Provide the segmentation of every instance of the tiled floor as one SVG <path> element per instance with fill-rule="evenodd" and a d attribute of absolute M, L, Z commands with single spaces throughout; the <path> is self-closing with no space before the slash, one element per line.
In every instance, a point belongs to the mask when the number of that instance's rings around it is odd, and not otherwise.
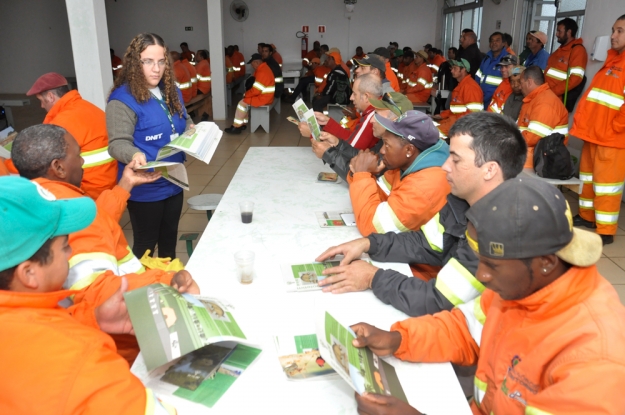
<path fill-rule="evenodd" d="M 224 193 L 249 147 L 256 146 L 310 146 L 309 138 L 300 137 L 297 127 L 285 120 L 291 109 L 290 104 L 282 103 L 282 115 L 271 111 L 271 131 L 266 133 L 260 128 L 253 134 L 248 130 L 237 136 L 225 134 L 214 156 L 209 165 L 190 157 L 186 165 L 189 176 L 191 190 L 184 193 L 185 202 L 179 226 L 179 234 L 194 232 L 201 234 L 206 226 L 207 220 L 205 212 L 188 209 L 186 201 L 189 197 L 205 193 Z M 603 255 L 598 264 L 599 271 L 613 284 L 625 305 L 625 210 L 622 206 L 619 222 L 619 229 L 614 243 L 604 248 Z M 16 126 L 19 130 L 43 121 L 46 112 L 40 108 L 37 100 L 31 97 L 31 105 L 27 107 L 18 107 L 13 110 Z M 120 220 L 128 241 L 132 246 L 132 231 L 127 211 Z M 577 194 L 567 190 L 565 193 L 574 215 L 577 214 L 578 203 Z M 176 250 L 179 258 L 185 263 L 188 259 L 185 243 L 179 241 Z M 218 121 L 217 123 L 222 129 L 229 126 L 229 122 Z M 230 108 L 229 121 L 234 117 L 233 109 Z M 12 94 L 11 97 L 22 98 L 23 95 Z M 0 97 L 9 97 L 1 93 Z"/>

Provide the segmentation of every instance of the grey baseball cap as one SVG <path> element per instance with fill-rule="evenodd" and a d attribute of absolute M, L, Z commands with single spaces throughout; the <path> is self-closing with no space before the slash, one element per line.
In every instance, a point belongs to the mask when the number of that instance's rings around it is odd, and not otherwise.
<path fill-rule="evenodd" d="M 439 132 L 429 116 L 422 112 L 414 110 L 409 110 L 393 121 L 378 114 L 375 115 L 375 120 L 388 131 L 407 140 L 421 151 L 425 150 L 437 143 L 439 139 Z"/>
<path fill-rule="evenodd" d="M 529 177 L 517 177 L 506 181 L 498 186 L 472 206 L 466 213 L 466 217 L 473 225 L 477 232 L 477 241 L 468 240 L 471 247 L 483 256 L 498 259 L 522 259 L 554 254 L 566 262 L 576 266 L 585 267 L 595 264 L 600 259 L 602 251 L 602 242 L 600 237 L 594 233 L 574 228 L 571 210 L 564 196 L 556 187 L 541 180 Z"/>
<path fill-rule="evenodd" d="M 501 66 L 518 65 L 518 57 L 514 55 L 508 55 L 504 56 L 496 66 Z"/>

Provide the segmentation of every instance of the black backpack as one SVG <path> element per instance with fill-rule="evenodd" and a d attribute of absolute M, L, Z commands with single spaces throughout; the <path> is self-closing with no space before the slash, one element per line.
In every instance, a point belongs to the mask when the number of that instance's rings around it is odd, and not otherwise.
<path fill-rule="evenodd" d="M 559 133 L 554 133 L 539 140 L 534 150 L 533 160 L 534 164 L 534 169 L 537 175 L 544 178 L 564 180 L 571 178 L 574 174 L 574 168 L 569 151 L 564 144 L 565 136 Z"/>

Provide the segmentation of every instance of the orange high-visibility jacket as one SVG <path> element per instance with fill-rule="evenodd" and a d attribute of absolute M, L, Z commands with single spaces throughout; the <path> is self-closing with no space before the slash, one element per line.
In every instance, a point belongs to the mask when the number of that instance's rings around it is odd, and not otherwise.
<path fill-rule="evenodd" d="M 398 79 L 390 64 L 390 62 L 386 62 L 385 66 L 386 66 L 385 76 L 389 81 L 391 86 L 396 92 L 400 92 L 400 87 Z"/>
<path fill-rule="evenodd" d="M 196 64 L 195 68 L 196 68 L 198 80 L 198 89 L 204 94 L 208 94 L 211 90 L 211 71 L 209 61 L 205 59 Z"/>
<path fill-rule="evenodd" d="M 190 77 L 191 85 L 192 97 L 195 97 L 197 94 L 197 72 L 195 68 L 188 60 L 184 59 L 182 62 L 188 72 Z"/>
<path fill-rule="evenodd" d="M 429 64 L 427 65 L 430 69 L 432 73 L 433 77 L 437 75 L 441 64 L 447 60 L 442 56 L 440 55 L 435 55 L 433 59 L 431 60 L 428 59 Z"/>
<path fill-rule="evenodd" d="M 398 169 L 389 170 L 377 179 L 371 173 L 365 172 L 354 173 L 353 178 L 348 174 L 349 190 L 357 226 L 361 234 L 365 237 L 372 233 L 405 232 L 412 230 L 418 230 L 437 214 L 447 202 L 447 196 L 450 191 L 450 187 L 446 179 L 446 174 L 440 167 L 448 157 L 449 151 L 447 144 L 440 140 L 437 144 L 422 152 L 409 169 L 403 173 Z"/>
<path fill-rule="evenodd" d="M 512 94 L 512 88 L 509 81 L 509 78 L 503 78 L 502 82 L 499 85 L 493 94 L 491 101 L 487 109 L 488 112 L 494 112 L 492 113 L 502 114 L 504 105 L 509 96 Z"/>
<path fill-rule="evenodd" d="M 575 137 L 601 146 L 619 148 L 625 148 L 625 53 L 618 53 L 611 48 L 605 63 L 595 76 L 578 104 L 571 132 Z"/>
<path fill-rule="evenodd" d="M 316 86 L 315 92 L 320 94 L 324 90 L 327 82 L 327 76 L 331 70 L 327 66 L 320 65 L 314 70 L 315 80 L 315 88 Z"/>
<path fill-rule="evenodd" d="M 567 44 L 561 46 L 549 56 L 545 72 L 545 79 L 552 91 L 562 100 L 566 89 L 566 81 L 568 76 L 568 89 L 569 91 L 581 83 L 584 76 L 588 58 L 586 49 L 582 47 L 583 43 L 582 39 L 578 38 Z"/>
<path fill-rule="evenodd" d="M 181 60 L 187 59 L 186 60 L 190 62 L 192 62 L 193 61 L 195 57 L 195 53 L 189 50 L 188 52 L 181 52 L 180 55 Z"/>
<path fill-rule="evenodd" d="M 105 190 L 113 188 L 117 181 L 117 162 L 108 154 L 108 136 L 106 126 L 106 120 L 104 111 L 82 98 L 76 89 L 67 93 L 53 106 L 44 119 L 44 124 L 53 124 L 65 128 L 75 139 L 80 147 L 81 155 L 84 160 L 83 168 L 84 172 L 81 187 L 91 198 L 96 199 Z"/>
<path fill-rule="evenodd" d="M 264 62 L 259 65 L 254 74 L 255 80 L 253 87 L 246 91 L 243 101 L 249 105 L 256 107 L 267 105 L 273 102 L 275 87 L 275 78 L 269 66 Z"/>
<path fill-rule="evenodd" d="M 7 164 L 6 165 L 7 159 L 0 157 L 0 176 L 6 176 L 11 174 Z"/>
<path fill-rule="evenodd" d="M 176 61 L 173 68 L 176 81 L 176 85 L 181 91 L 184 103 L 188 103 L 193 97 L 191 80 L 189 72 L 181 61 Z"/>
<path fill-rule="evenodd" d="M 474 400 L 471 405 L 474 415 L 501 414 L 512 415 L 535 414 L 562 414 L 573 415 L 625 413 L 625 401 L 621 394 L 625 376 L 625 311 L 613 286 L 599 274 L 595 266 L 584 268 L 574 267 L 549 285 L 521 300 L 507 301 L 488 289 L 479 297 L 452 310 L 395 323 L 391 329 L 402 333 L 402 343 L 394 355 L 403 360 L 418 362 L 451 362 L 461 365 L 477 365 Z"/>
<path fill-rule="evenodd" d="M 239 50 L 239 52 L 235 51 L 232 56 L 231 60 L 233 63 L 235 71 L 235 78 L 239 78 L 245 75 L 246 71 L 246 64 L 245 59 L 243 55 Z"/>
<path fill-rule="evenodd" d="M 560 133 L 566 136 L 565 145 L 568 141 L 568 112 L 561 101 L 549 88 L 549 84 L 545 83 L 538 87 L 524 98 L 523 102 L 517 123 L 526 141 L 528 148 L 527 159 L 524 167 L 533 167 L 533 160 L 534 148 L 540 139 L 553 133 Z"/>
<path fill-rule="evenodd" d="M 308 51 L 304 58 L 302 60 L 302 65 L 306 67 L 310 66 L 310 64 L 313 58 L 318 58 L 317 52 L 315 50 L 312 50 Z"/>
<path fill-rule="evenodd" d="M 235 72 L 234 65 L 233 65 L 231 57 L 230 57 L 226 55 L 225 57 L 226 75 L 226 83 L 228 84 L 233 82 L 235 77 Z"/>
<path fill-rule="evenodd" d="M 119 414 L 137 415 L 150 414 L 174 414 L 175 410 L 168 406 L 166 410 L 150 389 L 146 389 L 138 379 L 130 373 L 128 363 L 117 354 L 111 337 L 97 329 L 80 323 L 70 315 L 69 311 L 58 306 L 58 302 L 76 292 L 70 291 L 59 291 L 47 293 L 23 293 L 8 291 L 0 291 L 0 328 L 2 335 L 0 354 L 3 358 L 0 386 L 4 395 L 0 402 L 0 413 L 13 415 L 40 414 L 68 415 L 73 414 L 98 415 Z"/>
<path fill-rule="evenodd" d="M 470 113 L 483 111 L 484 107 L 483 100 L 483 91 L 477 82 L 468 74 L 453 90 L 450 97 L 450 109 L 442 111 L 440 114 L 443 119 L 437 127 L 442 137 L 446 137 L 450 129 L 458 119 Z"/>
<path fill-rule="evenodd" d="M 123 64 L 122 59 L 115 55 L 111 58 L 112 72 L 113 70 L 113 77 L 115 78 L 123 66 Z"/>
<path fill-rule="evenodd" d="M 410 64 L 411 71 L 408 78 L 405 90 L 405 94 L 411 102 L 415 103 L 419 102 L 420 103 L 427 102 L 433 86 L 432 73 L 426 64 L 424 63 L 419 66 Z"/>
<path fill-rule="evenodd" d="M 274 59 L 278 63 L 280 67 L 282 67 L 283 61 L 283 59 L 279 52 L 276 50 L 275 49 L 272 55 Z"/>

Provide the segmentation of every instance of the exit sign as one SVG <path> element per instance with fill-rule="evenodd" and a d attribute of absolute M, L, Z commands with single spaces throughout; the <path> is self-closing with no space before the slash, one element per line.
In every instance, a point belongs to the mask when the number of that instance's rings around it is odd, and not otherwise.
<path fill-rule="evenodd" d="M 193 27 L 191 26 L 187 26 L 186 28 L 185 26 L 185 31 L 193 31 Z"/>

